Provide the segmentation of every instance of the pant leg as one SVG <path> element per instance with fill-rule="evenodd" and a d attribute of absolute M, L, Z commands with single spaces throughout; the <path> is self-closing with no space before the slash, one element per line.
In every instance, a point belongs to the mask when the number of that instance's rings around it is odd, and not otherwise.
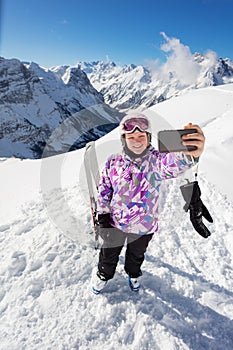
<path fill-rule="evenodd" d="M 153 236 L 153 234 L 144 235 L 142 236 L 130 234 L 127 239 L 127 245 L 125 259 L 125 270 L 128 275 L 133 278 L 136 278 L 142 275 L 141 268 L 141 266 L 144 260 L 145 253 L 149 243 Z"/>
<path fill-rule="evenodd" d="M 114 276 L 118 261 L 119 261 L 119 256 L 124 245 L 124 243 L 126 239 L 126 234 L 116 229 L 112 229 L 110 235 L 103 236 L 103 243 L 99 253 L 98 272 L 105 280 L 109 280 L 110 279 Z"/>

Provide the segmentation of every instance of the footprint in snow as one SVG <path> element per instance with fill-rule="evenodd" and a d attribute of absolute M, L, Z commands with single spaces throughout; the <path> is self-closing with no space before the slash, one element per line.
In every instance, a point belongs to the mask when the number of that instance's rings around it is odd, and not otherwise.
<path fill-rule="evenodd" d="M 44 285 L 43 281 L 39 279 L 35 279 L 31 281 L 29 286 L 28 286 L 26 294 L 29 296 L 29 295 L 35 298 L 38 298 L 40 296 L 43 289 Z"/>
<path fill-rule="evenodd" d="M 26 224 L 22 226 L 15 231 L 15 235 L 21 236 L 19 235 L 25 234 L 29 232 L 33 229 L 33 226 L 30 224 Z"/>
<path fill-rule="evenodd" d="M 12 276 L 21 276 L 26 267 L 27 263 L 26 261 L 26 257 L 24 253 L 20 251 L 15 251 L 17 252 L 14 252 L 11 258 L 11 263 L 9 267 L 9 274 Z"/>

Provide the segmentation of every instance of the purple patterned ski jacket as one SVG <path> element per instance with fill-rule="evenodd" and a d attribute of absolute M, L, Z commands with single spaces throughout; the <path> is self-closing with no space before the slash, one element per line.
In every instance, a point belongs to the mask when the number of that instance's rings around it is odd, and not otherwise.
<path fill-rule="evenodd" d="M 131 233 L 135 233 L 141 235 L 153 233 L 158 231 L 158 217 L 159 193 L 161 181 L 177 177 L 181 173 L 190 168 L 193 164 L 191 160 L 181 152 L 171 153 L 166 154 L 160 153 L 151 145 L 146 154 L 140 158 L 132 159 L 125 153 L 113 155 L 108 158 L 102 173 L 99 185 L 98 202 L 98 214 L 110 213 L 112 225 L 124 232 Z"/>

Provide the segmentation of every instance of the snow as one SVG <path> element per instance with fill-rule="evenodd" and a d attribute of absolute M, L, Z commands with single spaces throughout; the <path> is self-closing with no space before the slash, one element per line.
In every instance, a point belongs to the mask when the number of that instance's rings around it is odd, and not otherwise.
<path fill-rule="evenodd" d="M 206 147 L 200 161 L 198 178 L 202 193 L 202 198 L 214 219 L 214 224 L 207 224 L 212 234 L 208 239 L 203 239 L 192 227 L 187 214 L 182 210 L 183 204 L 178 187 L 184 178 L 173 180 L 166 184 L 166 194 L 161 207 L 160 229 L 150 244 L 143 267 L 142 288 L 138 294 L 130 292 L 123 267 L 125 248 L 123 249 L 114 279 L 107 284 L 105 292 L 95 296 L 90 289 L 90 274 L 98 259 L 98 252 L 94 248 L 91 221 L 83 163 L 84 149 L 40 160 L 22 160 L 15 158 L 1 158 L 0 163 L 0 249 L 1 253 L 0 274 L 0 350 L 46 349 L 113 350 L 117 349 L 148 350 L 160 349 L 231 350 L 233 346 L 233 194 L 231 182 L 232 164 L 233 84 L 220 87 L 211 87 L 194 91 L 162 103 L 146 111 L 153 118 L 154 142 L 156 145 L 156 131 L 162 126 L 182 127 L 190 121 L 201 124 L 206 136 Z M 96 142 L 98 159 L 101 167 L 107 155 L 118 150 L 120 146 L 118 130 L 116 129 Z"/>

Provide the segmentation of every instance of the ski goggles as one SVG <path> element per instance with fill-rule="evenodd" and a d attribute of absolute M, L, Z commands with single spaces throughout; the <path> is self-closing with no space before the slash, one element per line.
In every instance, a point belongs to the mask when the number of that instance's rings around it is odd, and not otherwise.
<path fill-rule="evenodd" d="M 123 131 L 124 129 L 125 133 L 131 133 L 137 128 L 142 132 L 147 131 L 149 127 L 149 123 L 147 119 L 142 118 L 138 118 L 134 117 L 136 118 L 132 118 L 124 122 L 123 127 Z"/>

